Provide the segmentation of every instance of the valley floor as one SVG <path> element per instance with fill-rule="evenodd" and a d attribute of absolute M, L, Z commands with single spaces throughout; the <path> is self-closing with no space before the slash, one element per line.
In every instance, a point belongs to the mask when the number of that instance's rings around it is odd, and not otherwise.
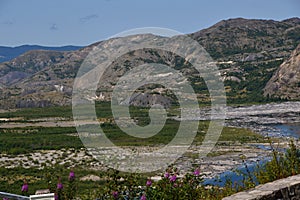
<path fill-rule="evenodd" d="M 300 102 L 289 102 L 278 104 L 270 104 L 227 108 L 228 112 L 226 122 L 226 126 L 217 144 L 207 157 L 199 158 L 198 153 L 200 146 L 193 143 L 186 153 L 177 160 L 174 164 L 180 170 L 180 174 L 184 174 L 199 166 L 206 178 L 212 178 L 226 171 L 231 171 L 242 165 L 246 164 L 257 163 L 271 156 L 272 151 L 269 141 L 272 140 L 272 147 L 281 150 L 287 148 L 290 139 L 297 137 L 297 132 L 288 131 L 284 132 L 276 126 L 279 124 L 286 124 L 291 125 L 300 123 Z M 54 149 L 34 149 L 25 153 L 21 153 L 11 154 L 2 149 L 0 156 L 0 166 L 9 169 L 20 167 L 27 169 L 34 168 L 42 168 L 46 166 L 53 166 L 57 164 L 70 168 L 84 168 L 88 170 L 99 171 L 104 171 L 108 170 L 98 160 L 94 159 L 84 147 L 79 145 L 74 147 L 61 148 L 54 140 L 49 143 L 54 145 Z M 15 137 L 24 136 L 28 137 L 31 134 L 47 134 L 52 131 L 57 131 L 65 137 L 80 141 L 74 128 L 74 123 L 70 118 L 58 117 L 37 118 L 24 120 L 22 117 L 7 117 L 0 115 L 0 136 L 3 143 L 11 133 Z M 195 115 L 194 120 L 206 120 L 208 109 L 202 109 L 202 116 L 196 117 L 197 113 L 190 113 Z M 159 146 L 154 147 L 134 146 L 133 148 L 143 151 L 152 148 L 159 148 Z M 161 172 L 151 175 L 154 180 L 160 179 Z M 81 178 L 89 176 L 92 174 L 85 174 Z M 2 173 L 2 180 L 6 176 Z M 101 178 L 96 176 L 95 181 Z M 61 131 L 59 128 L 65 129 Z M 296 145 L 300 145 L 299 141 Z M 63 143 L 66 141 L 59 141 Z M 40 130 L 41 127 L 45 128 Z M 265 136 L 271 136 L 270 138 Z"/>

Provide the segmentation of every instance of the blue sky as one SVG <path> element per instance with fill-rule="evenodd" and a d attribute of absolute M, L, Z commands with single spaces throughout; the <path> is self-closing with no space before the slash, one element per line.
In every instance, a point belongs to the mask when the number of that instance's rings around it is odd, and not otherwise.
<path fill-rule="evenodd" d="M 268 19 L 281 20 L 292 17 L 300 17 L 300 0 L 207 0 L 137 0 L 73 0 L 0 0 L 0 46 L 16 46 L 26 44 L 35 44 L 52 46 L 73 45 L 87 45 L 107 38 L 118 33 L 132 28 L 149 27 L 158 27 L 169 28 L 184 33 L 191 33 L 210 26 L 223 19 L 241 17 L 245 18 Z"/>

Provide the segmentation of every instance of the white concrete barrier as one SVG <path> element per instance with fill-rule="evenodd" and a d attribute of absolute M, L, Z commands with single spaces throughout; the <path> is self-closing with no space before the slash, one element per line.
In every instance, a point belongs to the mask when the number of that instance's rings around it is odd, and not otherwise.
<path fill-rule="evenodd" d="M 50 193 L 48 194 L 44 194 L 34 195 L 30 195 L 30 200 L 52 200 L 56 199 L 54 197 L 55 194 L 54 193 Z"/>
<path fill-rule="evenodd" d="M 0 192 L 0 197 L 3 198 L 8 198 L 14 200 L 29 200 L 30 198 L 26 196 L 24 196 L 13 194 L 8 193 L 4 192 Z"/>

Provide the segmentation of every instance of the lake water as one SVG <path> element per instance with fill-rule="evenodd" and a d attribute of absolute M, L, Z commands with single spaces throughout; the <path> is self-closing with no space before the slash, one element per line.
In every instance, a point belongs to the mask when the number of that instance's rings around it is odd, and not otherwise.
<path fill-rule="evenodd" d="M 247 173 L 246 169 L 244 165 L 238 167 L 235 171 L 228 171 L 224 172 L 217 177 L 215 178 L 209 179 L 205 179 L 203 184 L 206 185 L 214 185 L 221 186 L 221 187 L 225 186 L 227 180 L 231 180 L 231 182 L 237 184 L 242 185 L 244 179 L 247 174 Z M 281 133 L 282 136 L 298 138 L 300 138 L 300 123 L 291 123 L 287 124 L 282 124 L 270 125 L 274 129 L 269 129 L 271 130 L 275 130 Z M 267 158 L 257 163 L 247 163 L 247 166 L 250 172 L 254 172 L 257 168 L 258 165 L 261 165 L 270 160 L 272 158 Z M 267 146 L 261 145 L 261 147 L 257 146 L 260 148 L 268 150 L 270 148 Z M 253 177 L 255 182 L 258 184 L 257 180 Z M 269 134 L 272 135 L 272 133 Z"/>
<path fill-rule="evenodd" d="M 282 134 L 282 135 L 287 136 L 291 136 L 297 138 L 299 138 L 300 136 L 300 123 L 291 123 L 289 124 L 283 124 L 273 125 L 273 127 L 279 130 Z"/>
<path fill-rule="evenodd" d="M 208 179 L 204 180 L 203 184 L 206 185 L 214 185 L 222 187 L 224 187 L 228 179 L 229 180 L 233 183 L 232 184 L 242 185 L 245 178 L 247 178 L 249 174 L 248 173 L 245 167 L 245 165 L 243 165 L 239 167 L 234 171 L 228 171 L 224 172 L 217 177 L 216 178 Z M 256 163 L 247 163 L 247 167 L 249 171 L 251 174 L 251 176 L 256 184 L 258 184 L 258 183 L 255 177 L 252 173 L 256 170 L 258 165 L 261 165 L 265 163 L 270 160 L 270 158 L 266 158 L 266 159 L 260 161 Z"/>

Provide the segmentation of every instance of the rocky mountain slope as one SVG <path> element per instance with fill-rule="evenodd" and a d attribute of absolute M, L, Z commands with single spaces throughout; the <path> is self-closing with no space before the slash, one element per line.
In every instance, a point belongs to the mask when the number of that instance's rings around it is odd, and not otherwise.
<path fill-rule="evenodd" d="M 284 98 L 294 100 L 299 100 L 300 98 L 300 43 L 295 50 L 292 53 L 289 59 L 282 63 L 279 68 L 269 81 L 264 89 L 264 94 L 266 95 Z"/>
<path fill-rule="evenodd" d="M 223 78 L 229 102 L 250 102 L 265 101 L 267 98 L 263 96 L 263 89 L 283 61 L 287 59 L 300 42 L 300 18 L 293 18 L 282 21 L 264 20 L 251 20 L 238 18 L 234 19 L 224 20 L 216 24 L 211 27 L 188 35 L 200 43 L 210 54 L 214 58 Z M 36 51 L 30 51 L 10 61 L 6 62 L 0 64 L 0 107 L 4 108 L 46 106 L 55 105 L 68 105 L 71 101 L 72 85 L 77 72 L 82 62 L 91 50 L 93 48 L 98 45 L 105 45 L 107 41 L 103 41 L 75 51 L 68 52 L 46 51 L 42 50 Z M 202 79 L 193 76 L 193 70 L 188 68 L 183 59 L 168 52 L 145 50 L 139 50 L 123 56 L 116 60 L 113 64 L 110 69 L 106 71 L 97 94 L 93 99 L 98 98 L 102 100 L 108 100 L 109 96 L 107 95 L 112 89 L 118 78 L 131 68 L 144 63 L 155 62 L 166 64 L 182 72 L 191 82 L 198 95 L 199 99 L 207 101 L 208 96 L 206 86 Z M 137 101 L 142 102 L 146 105 L 150 103 L 140 98 L 144 95 L 138 95 Z M 160 90 L 156 91 L 152 90 L 149 92 L 156 95 L 165 95 Z M 165 104 L 170 104 L 170 94 L 165 100 Z M 163 100 L 162 96 L 155 98 L 148 98 Z M 138 105 L 136 101 L 131 104 Z"/>
<path fill-rule="evenodd" d="M 299 33 L 300 29 L 300 18 L 293 18 L 281 21 L 280 22 L 272 20 L 251 20 L 240 18 L 235 19 L 223 20 L 219 22 L 211 27 L 192 34 L 190 35 L 199 42 L 210 54 L 215 59 L 229 60 L 230 59 L 238 61 L 249 61 L 258 60 L 267 57 L 277 57 L 281 58 L 289 54 L 291 50 L 295 48 L 300 39 Z"/>
<path fill-rule="evenodd" d="M 227 90 L 228 101 L 236 103 L 253 102 L 259 102 L 273 100 L 277 99 L 268 99 L 263 94 L 263 90 L 266 84 L 278 68 L 282 62 L 288 58 L 292 52 L 300 42 L 300 18 L 293 18 L 281 21 L 267 20 L 250 20 L 238 18 L 236 19 L 224 20 L 207 29 L 202 30 L 191 35 L 194 38 L 205 47 L 212 57 L 216 60 L 224 79 L 224 83 Z"/>

